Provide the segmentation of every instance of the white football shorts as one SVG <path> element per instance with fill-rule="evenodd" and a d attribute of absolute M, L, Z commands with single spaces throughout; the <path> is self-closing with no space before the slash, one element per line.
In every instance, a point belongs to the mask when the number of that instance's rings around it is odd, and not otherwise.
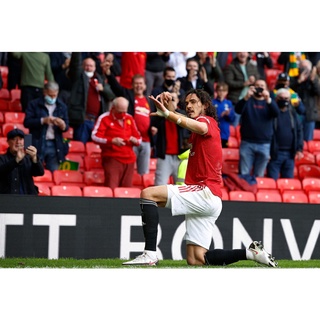
<path fill-rule="evenodd" d="M 208 187 L 195 185 L 167 185 L 168 193 L 168 198 L 165 208 L 171 208 L 172 216 L 185 215 L 186 229 L 185 237 L 186 243 L 198 245 L 206 249 L 209 249 L 212 240 L 214 225 L 222 210 L 222 200 L 217 196 L 213 195 L 211 191 Z"/>

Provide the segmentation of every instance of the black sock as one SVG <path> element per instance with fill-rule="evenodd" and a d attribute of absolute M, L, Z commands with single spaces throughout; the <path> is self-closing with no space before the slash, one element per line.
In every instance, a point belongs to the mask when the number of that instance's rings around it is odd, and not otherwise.
<path fill-rule="evenodd" d="M 145 199 L 140 199 L 140 205 L 142 212 L 142 219 L 143 231 L 145 239 L 145 250 L 156 251 L 157 235 L 159 219 L 157 203 L 153 201 Z"/>
<path fill-rule="evenodd" d="M 205 255 L 206 264 L 209 265 L 226 265 L 242 260 L 247 260 L 246 253 L 246 249 L 237 249 L 229 250 L 219 249 L 215 249 L 213 250 L 207 251 Z"/>

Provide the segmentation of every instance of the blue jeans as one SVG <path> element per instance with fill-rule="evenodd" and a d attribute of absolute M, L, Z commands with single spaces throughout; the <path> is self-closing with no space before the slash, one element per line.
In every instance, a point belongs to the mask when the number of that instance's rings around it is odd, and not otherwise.
<path fill-rule="evenodd" d="M 279 177 L 282 178 L 293 178 L 294 176 L 294 159 L 291 158 L 291 153 L 288 151 L 278 151 L 277 158 L 278 159 L 274 159 L 270 160 L 267 166 L 267 176 L 272 178 L 276 181 Z"/>
<path fill-rule="evenodd" d="M 45 148 L 44 157 L 45 168 L 51 171 L 52 172 L 58 169 L 59 165 L 59 161 L 58 161 L 56 148 L 55 141 L 53 140 L 46 140 L 46 144 Z"/>
<path fill-rule="evenodd" d="M 239 167 L 239 171 L 241 175 L 253 175 L 256 177 L 263 177 L 265 174 L 265 170 L 267 166 L 270 156 L 270 143 L 258 144 L 260 143 L 253 143 L 245 141 L 241 141 L 239 150 L 240 154 Z"/>
<path fill-rule="evenodd" d="M 74 129 L 74 133 L 73 138 L 74 140 L 81 141 L 85 144 L 86 142 L 91 141 L 91 134 L 94 127 L 95 122 L 90 120 L 85 120 L 84 123 Z"/>

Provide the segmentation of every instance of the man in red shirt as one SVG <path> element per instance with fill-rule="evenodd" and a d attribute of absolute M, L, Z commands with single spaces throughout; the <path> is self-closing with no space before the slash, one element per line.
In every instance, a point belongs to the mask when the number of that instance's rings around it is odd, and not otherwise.
<path fill-rule="evenodd" d="M 133 147 L 138 146 L 141 142 L 141 137 L 136 125 L 135 121 L 131 115 L 127 113 L 129 101 L 123 97 L 119 97 L 114 99 L 110 110 L 99 117 L 93 129 L 91 137 L 94 142 L 100 144 L 102 151 L 101 155 L 105 174 L 105 185 L 112 188 L 119 187 L 132 187 L 132 182 L 136 157 Z"/>
<path fill-rule="evenodd" d="M 156 254 L 157 246 L 157 234 L 159 219 L 158 206 L 170 208 L 173 216 L 185 215 L 185 222 L 186 230 L 185 237 L 187 248 L 187 264 L 192 265 L 225 265 L 242 260 L 252 260 L 273 267 L 277 266 L 275 260 L 266 252 L 261 243 L 253 240 L 248 249 L 235 249 L 231 250 L 217 249 L 209 250 L 213 234 L 214 225 L 222 210 L 221 191 L 222 148 L 216 110 L 208 93 L 200 89 L 193 89 L 186 93 L 185 102 L 187 117 L 172 111 L 172 95 L 166 91 L 156 97 L 150 97 L 156 106 L 157 112 L 151 114 L 162 117 L 192 132 L 190 139 L 190 152 L 185 181 L 185 185 L 165 185 L 149 187 L 141 191 L 140 205 L 142 212 L 142 222 L 145 241 L 144 252 L 133 260 L 122 264 L 127 265 L 155 265 L 159 262 Z"/>

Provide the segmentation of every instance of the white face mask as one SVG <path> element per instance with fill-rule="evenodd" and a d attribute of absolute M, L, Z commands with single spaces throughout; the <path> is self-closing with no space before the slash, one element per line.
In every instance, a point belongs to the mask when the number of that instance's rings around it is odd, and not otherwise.
<path fill-rule="evenodd" d="M 94 72 L 84 71 L 86 75 L 88 78 L 92 78 L 94 74 Z"/>

